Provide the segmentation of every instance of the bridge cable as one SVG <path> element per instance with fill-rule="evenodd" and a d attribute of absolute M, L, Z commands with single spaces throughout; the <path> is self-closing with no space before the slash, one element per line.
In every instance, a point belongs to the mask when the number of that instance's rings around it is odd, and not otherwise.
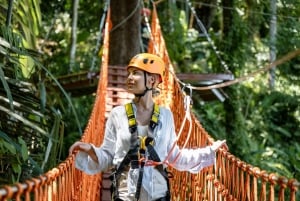
<path fill-rule="evenodd" d="M 197 24 L 205 36 L 206 36 L 207 40 L 211 46 L 216 55 L 220 62 L 222 67 L 224 68 L 226 73 L 232 74 L 232 73 L 229 69 L 227 65 L 222 59 L 213 41 L 209 35 L 204 25 L 197 15 L 197 14 L 194 8 L 189 0 L 186 0 L 187 5 L 189 6 L 191 11 L 195 18 L 197 22 Z"/>

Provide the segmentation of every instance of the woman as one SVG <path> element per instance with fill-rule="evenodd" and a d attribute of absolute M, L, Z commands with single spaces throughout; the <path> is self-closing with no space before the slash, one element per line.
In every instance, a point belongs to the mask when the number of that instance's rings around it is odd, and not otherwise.
<path fill-rule="evenodd" d="M 155 55 L 147 53 L 141 53 L 132 58 L 127 68 L 128 74 L 127 83 L 128 91 L 136 96 L 131 103 L 113 108 L 107 120 L 104 140 L 102 145 L 98 147 L 88 143 L 80 142 L 75 142 L 70 148 L 69 152 L 79 151 L 76 157 L 76 167 L 88 174 L 94 174 L 115 167 L 115 171 L 112 175 L 112 194 L 113 200 L 122 200 L 126 201 L 131 200 L 154 201 L 170 200 L 169 188 L 167 174 L 165 170 L 167 164 L 172 164 L 172 167 L 180 171 L 188 171 L 192 173 L 197 173 L 205 167 L 213 165 L 215 160 L 215 152 L 221 147 L 228 148 L 225 141 L 216 141 L 210 146 L 204 148 L 192 149 L 180 149 L 176 144 L 176 136 L 173 116 L 170 110 L 164 107 L 158 106 L 154 103 L 153 96 L 165 73 L 165 65 L 162 59 Z"/>

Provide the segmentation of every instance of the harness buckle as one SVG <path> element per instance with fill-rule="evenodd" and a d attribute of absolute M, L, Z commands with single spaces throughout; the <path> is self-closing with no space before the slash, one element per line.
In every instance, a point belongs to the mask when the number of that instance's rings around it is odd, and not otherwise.
<path fill-rule="evenodd" d="M 149 144 L 153 145 L 153 138 L 151 137 L 146 136 L 142 137 L 144 136 L 139 136 L 140 142 L 140 151 L 143 150 L 141 151 L 145 151 L 147 147 Z"/>

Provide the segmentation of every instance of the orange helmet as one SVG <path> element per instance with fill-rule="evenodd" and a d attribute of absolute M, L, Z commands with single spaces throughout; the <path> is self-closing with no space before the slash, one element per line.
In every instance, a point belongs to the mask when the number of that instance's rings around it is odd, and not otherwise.
<path fill-rule="evenodd" d="M 139 54 L 138 54 L 131 59 L 128 66 L 127 65 L 127 69 L 130 67 L 135 67 L 139 69 L 143 70 L 149 73 L 158 74 L 160 75 L 160 83 L 161 83 L 165 74 L 165 64 L 163 60 L 158 56 L 153 54 L 147 53 L 141 53 Z"/>

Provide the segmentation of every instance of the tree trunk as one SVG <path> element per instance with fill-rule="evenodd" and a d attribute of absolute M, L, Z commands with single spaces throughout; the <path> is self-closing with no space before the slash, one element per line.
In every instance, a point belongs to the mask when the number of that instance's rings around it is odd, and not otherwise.
<path fill-rule="evenodd" d="M 138 0 L 125 1 L 115 0 L 111 0 L 111 13 L 112 29 L 110 33 L 109 60 L 109 65 L 127 65 L 131 57 L 140 52 L 140 24 L 141 20 L 140 11 L 140 5 Z"/>

